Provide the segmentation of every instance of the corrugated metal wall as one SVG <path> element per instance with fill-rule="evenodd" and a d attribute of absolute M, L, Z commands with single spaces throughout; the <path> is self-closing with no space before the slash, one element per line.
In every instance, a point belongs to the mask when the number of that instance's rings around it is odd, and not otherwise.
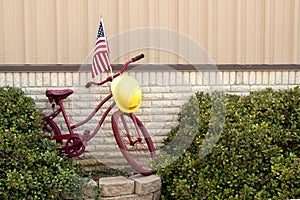
<path fill-rule="evenodd" d="M 93 49 L 100 16 L 104 18 L 106 32 L 109 39 L 128 31 L 152 27 L 163 29 L 170 29 L 184 35 L 201 45 L 218 64 L 300 64 L 300 0 L 0 0 L 0 64 L 79 64 L 83 62 Z M 175 54 L 156 49 L 152 50 L 145 50 L 148 58 L 143 62 L 162 63 L 184 63 L 184 59 Z M 120 48 L 126 49 L 126 45 L 136 39 L 129 37 L 124 41 L 110 50 L 121 54 Z M 163 42 L 169 41 L 167 37 L 158 37 L 156 42 L 158 46 Z M 145 42 L 152 38 L 146 34 L 145 41 L 134 41 L 145 47 Z M 184 48 L 184 44 L 168 44 L 177 48 Z M 123 59 L 116 59 L 115 63 L 121 62 Z"/>

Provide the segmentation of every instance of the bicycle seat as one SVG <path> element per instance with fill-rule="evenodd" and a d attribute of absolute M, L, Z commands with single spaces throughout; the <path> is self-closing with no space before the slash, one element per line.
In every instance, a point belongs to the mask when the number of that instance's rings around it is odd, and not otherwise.
<path fill-rule="evenodd" d="M 69 89 L 64 89 L 66 90 L 46 90 L 46 95 L 49 99 L 50 103 L 52 103 L 53 99 L 57 100 L 61 100 L 66 98 L 73 93 L 73 90 Z"/>

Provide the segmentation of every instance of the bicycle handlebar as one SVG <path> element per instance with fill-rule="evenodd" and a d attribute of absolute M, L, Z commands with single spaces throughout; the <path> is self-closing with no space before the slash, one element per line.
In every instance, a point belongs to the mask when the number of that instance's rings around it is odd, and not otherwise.
<path fill-rule="evenodd" d="M 143 58 L 144 58 L 144 54 L 141 54 L 137 56 L 133 58 L 132 57 L 133 62 L 137 61 Z"/>
<path fill-rule="evenodd" d="M 107 77 L 104 81 L 97 83 L 99 82 L 89 82 L 84 86 L 87 88 L 88 88 L 92 85 L 102 85 L 107 82 L 114 80 L 112 79 L 118 76 L 124 72 L 127 67 L 130 63 L 135 62 L 145 57 L 144 54 L 141 54 L 137 56 L 132 58 L 125 63 L 122 68 L 119 72 L 112 76 Z"/>

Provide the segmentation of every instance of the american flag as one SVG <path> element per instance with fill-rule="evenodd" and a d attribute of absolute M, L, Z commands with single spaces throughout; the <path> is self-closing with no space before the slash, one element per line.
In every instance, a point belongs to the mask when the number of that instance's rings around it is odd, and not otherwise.
<path fill-rule="evenodd" d="M 93 78 L 99 74 L 100 73 L 109 70 L 111 70 L 111 66 L 109 61 L 109 57 L 108 53 L 109 51 L 106 39 L 103 21 L 101 18 L 98 31 L 96 43 L 93 56 L 92 67 L 92 76 Z"/>

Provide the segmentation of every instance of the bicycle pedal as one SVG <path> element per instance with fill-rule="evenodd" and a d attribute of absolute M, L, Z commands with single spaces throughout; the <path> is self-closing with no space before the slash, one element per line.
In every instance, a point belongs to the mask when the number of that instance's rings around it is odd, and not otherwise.
<path fill-rule="evenodd" d="M 85 130 L 83 134 L 83 138 L 88 138 L 90 135 L 90 131 L 89 130 Z"/>

